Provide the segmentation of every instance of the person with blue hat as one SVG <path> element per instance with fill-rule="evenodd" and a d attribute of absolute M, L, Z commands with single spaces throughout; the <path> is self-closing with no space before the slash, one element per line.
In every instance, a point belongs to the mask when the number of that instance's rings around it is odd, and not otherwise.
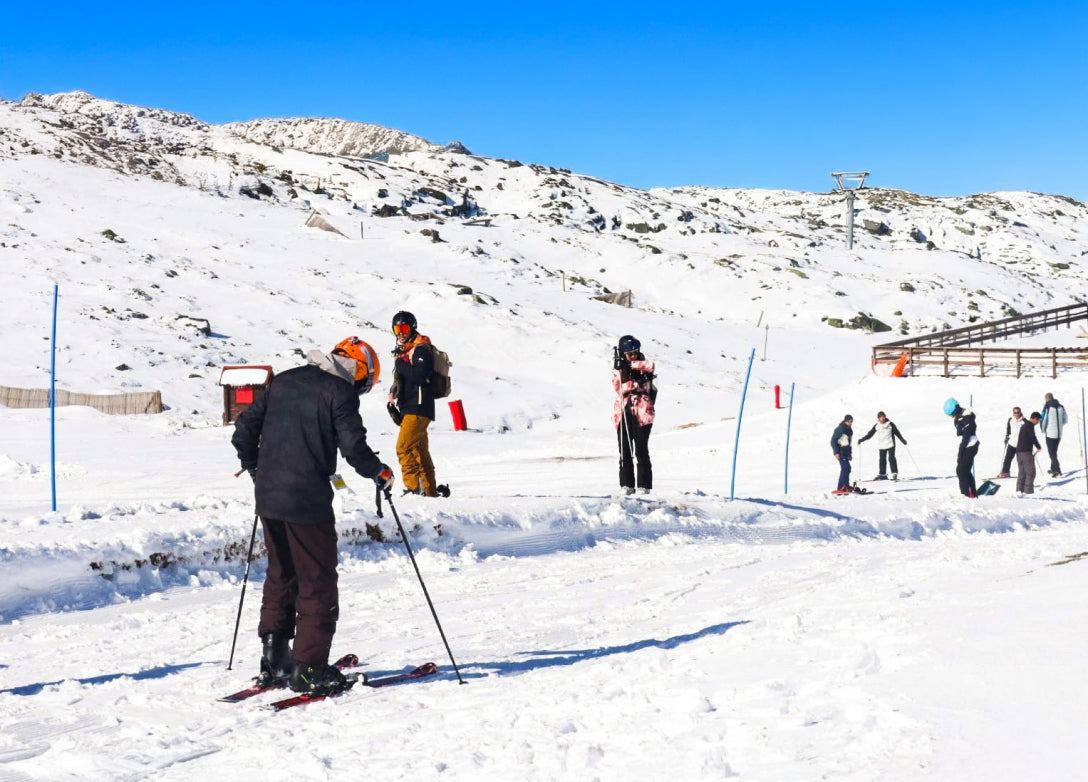
<path fill-rule="evenodd" d="M 960 491 L 965 497 L 974 498 L 978 495 L 973 473 L 974 467 L 974 460 L 979 448 L 979 441 L 976 435 L 976 427 L 975 414 L 961 406 L 955 398 L 948 398 L 943 405 L 944 414 L 952 417 L 956 430 L 957 435 L 960 439 L 957 456 L 956 470 Z"/>

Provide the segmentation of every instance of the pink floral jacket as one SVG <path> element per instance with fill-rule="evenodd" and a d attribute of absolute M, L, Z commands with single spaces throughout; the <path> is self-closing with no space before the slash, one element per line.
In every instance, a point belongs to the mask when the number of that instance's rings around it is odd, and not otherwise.
<path fill-rule="evenodd" d="M 655 365 L 653 361 L 643 359 L 630 362 L 631 369 L 645 373 L 647 379 L 640 382 L 630 380 L 621 383 L 621 374 L 619 370 L 612 370 L 612 383 L 615 394 L 613 405 L 613 426 L 618 429 L 620 425 L 621 409 L 620 395 L 622 386 L 622 396 L 629 403 L 634 416 L 638 423 L 642 426 L 653 424 L 655 416 L 654 403 L 651 397 L 651 390 L 652 382 L 650 378 L 655 372 Z"/>

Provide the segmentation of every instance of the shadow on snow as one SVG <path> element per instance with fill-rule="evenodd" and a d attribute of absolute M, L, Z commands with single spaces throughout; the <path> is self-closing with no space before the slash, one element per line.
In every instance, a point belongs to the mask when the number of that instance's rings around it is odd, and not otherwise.
<path fill-rule="evenodd" d="M 489 673 L 464 673 L 464 669 L 483 669 L 498 675 L 516 675 L 554 667 L 564 667 L 591 660 L 637 652 L 646 649 L 673 649 L 685 644 L 713 636 L 721 636 L 734 627 L 747 624 L 749 619 L 713 625 L 691 633 L 673 636 L 665 639 L 647 639 L 623 645 L 608 646 L 591 649 L 557 650 L 541 650 L 524 652 L 530 659 L 520 660 L 470 663 L 461 666 L 463 678 L 485 678 Z"/>
<path fill-rule="evenodd" d="M 120 679 L 128 678 L 134 680 L 141 680 L 160 679 L 191 668 L 200 667 L 204 663 L 187 663 L 176 665 L 169 665 L 135 673 L 127 673 L 105 674 L 92 677 L 77 679 L 64 679 L 51 682 L 43 682 L 0 690 L 0 694 L 9 694 L 23 696 L 30 696 L 38 694 L 48 687 L 60 685 L 67 681 L 74 681 L 82 685 L 94 685 L 106 683 Z"/>

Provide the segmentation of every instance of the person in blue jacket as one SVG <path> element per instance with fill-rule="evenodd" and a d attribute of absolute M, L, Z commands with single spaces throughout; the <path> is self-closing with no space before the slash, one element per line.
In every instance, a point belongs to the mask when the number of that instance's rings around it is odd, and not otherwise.
<path fill-rule="evenodd" d="M 831 439 L 831 446 L 833 454 L 839 465 L 839 476 L 836 489 L 833 493 L 840 494 L 846 494 L 851 492 L 850 478 L 852 451 L 852 425 L 853 419 L 852 415 L 847 414 L 833 432 Z"/>

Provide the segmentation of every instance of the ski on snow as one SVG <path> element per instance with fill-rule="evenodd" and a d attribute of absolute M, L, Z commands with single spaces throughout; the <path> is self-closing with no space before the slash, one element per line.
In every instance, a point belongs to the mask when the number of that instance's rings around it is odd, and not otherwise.
<path fill-rule="evenodd" d="M 281 689 L 287 686 L 288 681 L 286 676 L 264 687 L 255 685 L 218 699 L 222 702 L 235 703 L 269 691 Z M 332 664 L 340 670 L 358 665 L 358 656 L 348 653 Z"/>
<path fill-rule="evenodd" d="M 339 696 L 349 691 L 355 684 L 359 683 L 370 688 L 379 688 L 433 675 L 437 673 L 438 669 L 435 663 L 430 662 L 419 666 L 408 672 L 372 679 L 367 678 L 365 674 L 352 677 L 348 677 L 348 686 L 341 690 L 327 695 L 315 695 L 299 694 L 270 704 L 267 708 L 278 711 Z"/>

